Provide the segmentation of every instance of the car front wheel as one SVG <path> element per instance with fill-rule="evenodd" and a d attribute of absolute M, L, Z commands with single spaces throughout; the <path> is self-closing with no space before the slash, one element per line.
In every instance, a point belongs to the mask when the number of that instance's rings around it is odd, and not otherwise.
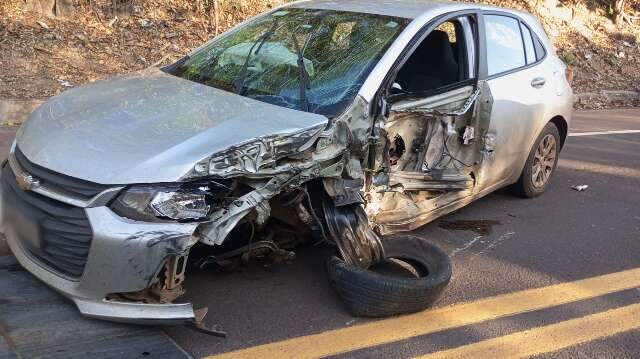
<path fill-rule="evenodd" d="M 520 178 L 514 187 L 520 196 L 527 198 L 531 198 L 539 196 L 545 191 L 556 168 L 560 149 L 560 136 L 557 127 L 552 123 L 548 123 L 542 131 L 531 150 Z"/>

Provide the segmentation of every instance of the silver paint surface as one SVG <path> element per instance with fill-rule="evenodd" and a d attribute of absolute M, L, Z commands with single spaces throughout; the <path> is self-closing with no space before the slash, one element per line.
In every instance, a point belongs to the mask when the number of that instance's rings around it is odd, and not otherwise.
<path fill-rule="evenodd" d="M 196 162 L 228 147 L 267 135 L 290 133 L 328 122 L 327 117 L 272 105 L 168 75 L 156 69 L 146 71 L 108 81 L 102 81 L 67 91 L 49 100 L 33 113 L 23 126 L 17 136 L 17 145 L 30 161 L 53 171 L 101 184 L 118 184 L 174 182 L 189 172 Z"/>
<path fill-rule="evenodd" d="M 412 19 L 428 11 L 439 9 L 448 8 L 455 4 L 454 2 L 439 0 L 430 1 L 418 0 L 378 0 L 373 2 L 365 0 L 309 0 L 307 1 L 301 1 L 293 3 L 290 7 L 308 8 L 367 13 L 400 17 Z"/>
<path fill-rule="evenodd" d="M 179 180 L 192 169 L 195 163 L 228 147 L 269 135 L 295 132 L 328 122 L 326 117 L 270 105 L 167 75 L 156 69 L 73 89 L 51 99 L 34 113 L 18 134 L 18 146 L 31 161 L 54 171 L 102 184 L 173 182 Z M 546 123 L 554 116 L 561 116 L 569 123 L 571 119 L 572 92 L 559 73 L 561 66 L 540 25 L 532 16 L 517 11 L 472 4 L 411 0 L 386 0 L 375 2 L 360 0 L 312 0 L 293 3 L 288 6 L 363 12 L 390 15 L 414 19 L 383 56 L 361 88 L 345 122 L 356 138 L 367 139 L 370 123 L 369 106 L 387 74 L 411 39 L 428 23 L 442 14 L 467 9 L 497 10 L 518 15 L 526 21 L 542 40 L 550 53 L 546 60 L 527 71 L 521 71 L 489 80 L 486 84 L 492 100 L 485 116 L 491 119 L 487 137 L 494 139 L 495 154 L 483 164 L 476 188 L 442 197 L 433 210 L 420 213 L 409 223 L 387 223 L 382 233 L 403 230 L 429 221 L 462 207 L 504 185 L 515 182 L 524 162 L 525 153 Z M 79 282 L 68 280 L 42 267 L 21 250 L 10 224 L 5 224 L 9 243 L 21 264 L 37 277 L 75 301 L 83 314 L 106 319 L 132 321 L 187 319 L 193 315 L 190 305 L 151 306 L 107 303 L 103 298 L 108 293 L 140 290 L 146 288 L 167 255 L 185 252 L 194 242 L 195 224 L 155 224 L 130 221 L 119 217 L 106 207 L 85 208 L 95 233 L 85 273 Z M 547 90 L 514 91 L 526 85 L 539 69 L 547 78 Z M 339 151 L 328 147 L 325 152 L 335 156 Z M 259 204 L 251 202 L 243 210 Z M 560 81 L 556 87 L 551 86 L 553 81 Z"/>
<path fill-rule="evenodd" d="M 194 244 L 193 233 L 198 224 L 160 223 L 150 223 L 136 222 L 119 217 L 106 207 L 85 209 L 94 233 L 90 251 L 83 275 L 79 280 L 69 279 L 49 269 L 33 259 L 29 253 L 22 248 L 17 232 L 12 223 L 5 223 L 5 235 L 12 252 L 23 267 L 36 277 L 57 291 L 75 302 L 81 313 L 96 318 L 137 323 L 170 324 L 180 324 L 195 317 L 190 304 L 168 304 L 146 305 L 141 304 L 109 301 L 105 299 L 109 293 L 134 292 L 147 288 L 160 269 L 165 259 L 170 255 L 184 252 Z M 2 203 L 6 210 L 12 210 L 8 203 Z"/>

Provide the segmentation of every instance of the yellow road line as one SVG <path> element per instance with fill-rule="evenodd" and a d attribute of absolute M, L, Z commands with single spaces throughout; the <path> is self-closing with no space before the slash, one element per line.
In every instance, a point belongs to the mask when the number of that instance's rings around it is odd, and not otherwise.
<path fill-rule="evenodd" d="M 550 325 L 535 328 L 459 347 L 422 356 L 418 358 L 427 359 L 454 358 L 458 359 L 494 358 L 524 358 L 545 353 L 555 352 L 565 348 L 608 337 L 631 330 L 640 328 L 640 303 Z"/>
<path fill-rule="evenodd" d="M 532 311 L 595 297 L 640 286 L 640 268 L 534 289 L 526 290 L 404 316 L 367 323 L 362 325 L 326 331 L 322 333 L 299 337 L 222 354 L 220 358 L 313 358 L 337 354 L 377 345 L 385 344 L 418 336 L 495 319 L 520 313 Z"/>

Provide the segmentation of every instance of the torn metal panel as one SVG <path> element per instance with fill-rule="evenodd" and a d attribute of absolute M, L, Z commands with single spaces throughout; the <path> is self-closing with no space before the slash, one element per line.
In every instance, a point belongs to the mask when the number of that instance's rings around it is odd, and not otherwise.
<path fill-rule="evenodd" d="M 421 173 L 396 171 L 392 173 L 390 179 L 390 186 L 400 186 L 405 190 L 409 191 L 414 190 L 452 190 L 471 189 L 474 185 L 475 181 L 471 176 L 458 173 L 436 173 L 432 174 L 428 173 Z"/>
<path fill-rule="evenodd" d="M 401 112 L 417 112 L 430 113 L 436 115 L 449 115 L 451 116 L 464 114 L 473 104 L 476 97 L 474 86 L 470 85 L 437 95 L 417 100 L 403 101 L 393 105 L 392 111 Z M 455 104 L 466 104 L 462 106 L 455 106 Z"/>
<path fill-rule="evenodd" d="M 367 213 L 379 233 L 384 234 L 414 229 L 436 218 L 442 208 L 470 197 L 477 183 L 476 174 L 482 165 L 483 159 L 480 149 L 482 141 L 473 141 L 477 133 L 485 133 L 489 119 L 478 115 L 481 107 L 478 102 L 483 100 L 482 83 L 477 88 L 473 86 L 466 86 L 438 95 L 423 99 L 405 100 L 392 106 L 385 130 L 389 144 L 386 154 L 389 162 L 388 181 L 386 186 L 376 187 L 368 193 Z"/>
<path fill-rule="evenodd" d="M 374 225 L 377 232 L 382 235 L 386 235 L 401 232 L 414 230 L 436 219 L 441 216 L 464 206 L 472 201 L 471 190 L 463 190 L 461 191 L 452 191 L 436 196 L 429 192 L 406 193 L 390 192 L 385 194 L 384 198 L 372 210 L 370 217 Z M 391 207 L 387 210 L 385 206 Z M 390 196 L 397 197 L 392 199 Z"/>
<path fill-rule="evenodd" d="M 350 204 L 359 203 L 363 203 L 363 199 L 361 193 L 364 183 L 363 179 L 341 179 L 325 178 L 323 181 L 324 189 L 329 196 L 333 198 L 335 205 L 339 207 Z"/>
<path fill-rule="evenodd" d="M 211 245 L 220 245 L 231 231 L 239 222 L 252 211 L 255 209 L 262 224 L 269 215 L 270 208 L 268 201 L 280 193 L 286 188 L 295 188 L 310 180 L 318 177 L 320 173 L 320 166 L 315 164 L 299 172 L 288 175 L 284 174 L 279 175 L 272 178 L 263 186 L 239 198 L 230 206 L 219 209 L 211 215 L 211 220 L 200 225 L 197 235 L 200 237 L 201 242 Z"/>

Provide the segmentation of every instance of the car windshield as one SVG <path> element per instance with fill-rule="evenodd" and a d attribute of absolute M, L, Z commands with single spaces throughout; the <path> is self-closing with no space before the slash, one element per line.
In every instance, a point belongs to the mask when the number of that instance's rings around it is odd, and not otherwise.
<path fill-rule="evenodd" d="M 169 67 L 168 72 L 179 77 L 276 105 L 334 117 L 342 113 L 353 100 L 369 73 L 393 41 L 408 23 L 406 19 L 379 15 L 325 10 L 286 8 L 258 17 L 212 41 L 188 57 Z"/>

